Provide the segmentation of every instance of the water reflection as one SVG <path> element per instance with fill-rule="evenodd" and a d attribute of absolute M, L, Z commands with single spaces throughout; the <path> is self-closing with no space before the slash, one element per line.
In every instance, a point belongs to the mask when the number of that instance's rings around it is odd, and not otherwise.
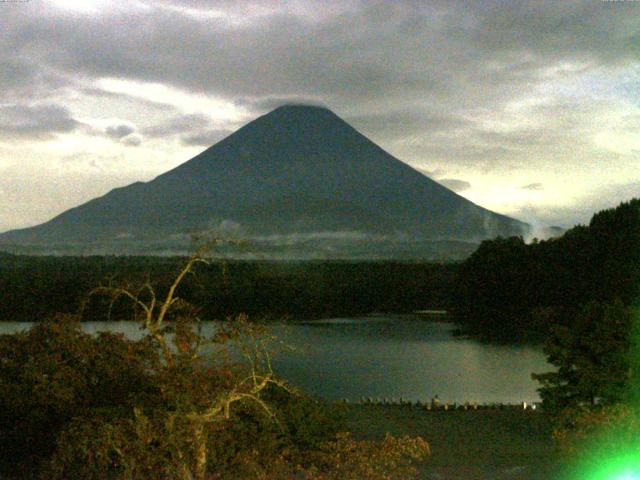
<path fill-rule="evenodd" d="M 453 325 L 445 322 L 435 322 L 414 316 L 373 316 L 358 318 L 346 318 L 270 326 L 271 331 L 286 345 L 293 349 L 279 349 L 274 358 L 274 367 L 280 375 L 312 394 L 334 400 L 344 398 L 354 401 L 362 397 L 397 398 L 426 401 L 437 395 L 444 402 L 505 402 L 538 401 L 537 384 L 530 379 L 531 372 L 543 372 L 551 369 L 541 351 L 532 347 L 483 344 L 469 338 L 456 338 L 452 336 Z M 139 339 L 144 333 L 138 324 L 131 322 L 90 322 L 82 325 L 86 332 L 110 331 L 122 333 L 130 338 Z M 31 324 L 22 322 L 0 323 L 0 334 L 29 328 Z M 214 323 L 203 325 L 204 332 L 211 332 L 216 328 Z"/>

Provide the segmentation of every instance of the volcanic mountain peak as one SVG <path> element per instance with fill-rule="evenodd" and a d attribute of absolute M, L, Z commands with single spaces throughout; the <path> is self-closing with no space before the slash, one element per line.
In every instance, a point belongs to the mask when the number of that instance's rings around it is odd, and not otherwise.
<path fill-rule="evenodd" d="M 416 242 L 442 240 L 473 241 L 498 235 L 522 234 L 525 224 L 479 207 L 401 162 L 376 145 L 327 108 L 313 105 L 285 105 L 256 119 L 192 159 L 146 183 L 137 182 L 63 213 L 45 224 L 0 235 L 0 243 L 48 245 L 55 244 L 102 245 L 108 251 L 119 251 L 125 238 L 128 245 L 184 237 L 189 233 L 205 231 L 232 224 L 248 239 L 302 234 L 307 238 L 316 232 L 357 232 L 356 236 L 342 235 L 338 238 L 379 238 Z"/>
<path fill-rule="evenodd" d="M 339 117 L 327 107 L 319 105 L 300 103 L 290 103 L 279 106 L 266 115 L 275 116 L 281 114 L 287 115 L 290 114 L 304 114 L 302 115 L 317 114 L 328 115 L 339 119 Z"/>
<path fill-rule="evenodd" d="M 278 107 L 259 118 L 270 119 L 276 122 L 302 122 L 306 120 L 311 122 L 316 121 L 337 121 L 348 125 L 337 115 L 327 107 L 318 105 L 297 103 L 284 104 Z"/>
<path fill-rule="evenodd" d="M 342 119 L 326 107 L 296 104 L 288 104 L 277 108 L 244 126 L 229 138 L 240 136 L 243 143 L 251 139 L 260 142 L 289 142 L 300 146 L 310 141 L 317 143 L 323 142 L 327 146 L 349 137 L 353 140 L 368 140 Z"/>

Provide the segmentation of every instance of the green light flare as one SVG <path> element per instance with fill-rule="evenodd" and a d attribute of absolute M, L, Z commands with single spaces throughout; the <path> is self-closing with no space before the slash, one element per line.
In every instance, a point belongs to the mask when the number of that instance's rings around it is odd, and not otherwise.
<path fill-rule="evenodd" d="M 618 456 L 614 455 L 606 459 L 603 459 L 591 468 L 586 466 L 572 476 L 572 479 L 579 480 L 640 480 L 640 459 L 638 456 L 638 452 Z"/>
<path fill-rule="evenodd" d="M 633 322 L 631 335 L 630 364 L 630 373 L 624 410 L 618 410 L 613 416 L 613 422 L 605 426 L 595 436 L 576 456 L 568 474 L 563 476 L 563 480 L 640 480 L 640 309 L 635 308 L 632 313 Z"/>
<path fill-rule="evenodd" d="M 616 476 L 614 480 L 639 480 L 640 478 L 640 473 L 637 471 L 634 472 L 626 473 L 619 474 L 621 475 Z"/>
<path fill-rule="evenodd" d="M 638 411 L 634 409 L 616 425 L 607 429 L 590 442 L 589 446 L 585 448 L 577 456 L 575 464 L 563 478 L 567 480 L 640 480 L 640 435 L 636 432 L 639 418 Z"/>

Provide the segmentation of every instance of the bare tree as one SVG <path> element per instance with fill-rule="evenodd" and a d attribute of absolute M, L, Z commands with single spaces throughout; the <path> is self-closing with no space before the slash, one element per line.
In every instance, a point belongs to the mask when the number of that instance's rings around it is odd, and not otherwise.
<path fill-rule="evenodd" d="M 180 411 L 181 419 L 190 425 L 190 437 L 187 443 L 192 449 L 189 456 L 178 447 L 176 473 L 182 480 L 205 480 L 208 462 L 207 442 L 208 426 L 230 419 L 233 405 L 240 402 L 249 402 L 255 405 L 276 422 L 277 420 L 270 406 L 261 396 L 267 387 L 273 386 L 292 391 L 286 382 L 276 377 L 273 371 L 268 346 L 270 338 L 264 329 L 251 324 L 245 315 L 240 315 L 220 325 L 213 337 L 205 337 L 200 330 L 196 331 L 194 326 L 200 322 L 195 308 L 177 295 L 177 290 L 187 275 L 192 274 L 196 265 L 209 263 L 201 250 L 188 260 L 178 273 L 164 296 L 159 297 L 149 278 L 140 286 L 124 285 L 118 286 L 111 284 L 99 286 L 90 295 L 105 295 L 110 297 L 110 308 L 122 296 L 132 302 L 135 308 L 135 317 L 158 345 L 162 355 L 164 373 L 177 371 L 178 366 L 188 362 L 199 368 L 203 365 L 201 361 L 206 355 L 202 347 L 213 344 L 223 344 L 232 339 L 235 348 L 241 352 L 245 360 L 246 374 L 236 379 L 233 384 L 221 391 L 211 391 L 212 396 L 205 402 L 194 401 L 186 411 Z M 144 413 L 136 409 L 136 419 L 145 421 Z M 127 463 L 126 455 L 120 451 L 122 463 Z"/>

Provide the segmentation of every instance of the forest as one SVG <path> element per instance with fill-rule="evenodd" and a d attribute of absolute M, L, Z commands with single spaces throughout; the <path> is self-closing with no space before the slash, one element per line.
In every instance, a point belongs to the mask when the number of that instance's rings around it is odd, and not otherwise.
<path fill-rule="evenodd" d="M 208 265 L 200 266 L 197 276 L 186 278 L 181 288 L 181 296 L 201 308 L 203 318 L 222 319 L 242 311 L 257 319 L 309 319 L 345 315 L 359 315 L 374 312 L 409 312 L 424 308 L 447 309 L 452 287 L 456 264 L 407 263 L 403 262 L 285 262 L 214 260 Z M 160 290 L 165 289 L 186 259 L 178 257 L 92 256 L 80 257 L 31 256 L 0 254 L 0 288 L 6 300 L 0 303 L 0 321 L 39 321 L 56 312 L 77 313 L 82 309 L 86 320 L 105 320 L 105 309 L 100 305 L 87 304 L 87 293 L 100 284 L 137 283 L 151 278 Z M 128 311 L 119 312 L 112 309 L 113 320 L 128 315 Z"/>
<path fill-rule="evenodd" d="M 620 301 L 624 306 L 634 306 L 640 297 L 640 199 L 634 199 L 617 207 L 596 213 L 588 225 L 579 225 L 569 230 L 561 237 L 543 241 L 535 240 L 527 245 L 521 237 L 500 238 L 484 241 L 470 257 L 461 264 L 455 278 L 451 303 L 455 318 L 471 332 L 490 339 L 511 341 L 527 339 L 540 342 L 547 338 L 553 324 L 570 325 L 584 305 L 594 302 L 608 304 Z"/>

